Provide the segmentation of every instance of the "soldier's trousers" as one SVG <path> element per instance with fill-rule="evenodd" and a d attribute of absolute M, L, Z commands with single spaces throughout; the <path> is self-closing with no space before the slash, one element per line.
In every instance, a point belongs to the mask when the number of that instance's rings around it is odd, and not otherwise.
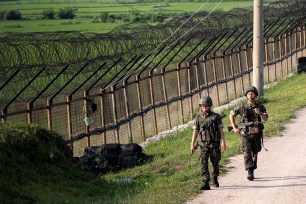
<path fill-rule="evenodd" d="M 218 142 L 218 145 L 213 145 L 215 146 L 208 145 L 200 146 L 201 150 L 200 160 L 201 162 L 201 173 L 202 181 L 210 181 L 210 174 L 208 166 L 209 166 L 209 157 L 212 164 L 212 176 L 214 177 L 218 177 L 219 175 L 219 163 L 221 159 L 221 156 L 220 145 Z"/>
<path fill-rule="evenodd" d="M 256 169 L 257 167 L 257 162 L 258 152 L 262 151 L 261 150 L 261 143 L 262 133 L 257 133 L 259 134 L 245 135 L 241 135 L 241 144 L 242 150 L 244 154 L 244 162 L 245 168 L 246 170 L 251 169 Z"/>

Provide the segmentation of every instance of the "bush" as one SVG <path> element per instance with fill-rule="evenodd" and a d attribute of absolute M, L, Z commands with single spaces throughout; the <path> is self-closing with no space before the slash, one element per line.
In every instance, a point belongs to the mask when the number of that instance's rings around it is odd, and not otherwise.
<path fill-rule="evenodd" d="M 50 10 L 44 10 L 43 13 L 43 19 L 54 19 L 55 17 L 55 11 L 52 9 L 48 9 Z"/>
<path fill-rule="evenodd" d="M 32 161 L 41 161 L 54 162 L 68 158 L 72 158 L 72 153 L 69 147 L 65 143 L 62 139 L 61 136 L 53 132 L 37 127 L 34 125 L 14 125 L 6 123 L 0 123 L 0 154 L 6 155 L 7 154 L 13 154 L 21 156 L 29 159 Z"/>
<path fill-rule="evenodd" d="M 99 17 L 101 21 L 101 22 L 106 23 L 108 22 L 109 14 L 108 12 L 101 12 Z"/>
<path fill-rule="evenodd" d="M 9 20 L 21 20 L 21 15 L 20 11 L 16 10 L 10 10 L 7 14 L 6 19 Z"/>
<path fill-rule="evenodd" d="M 76 15 L 77 9 L 75 8 L 62 8 L 64 9 L 59 9 L 58 17 L 61 19 L 74 19 Z"/>
<path fill-rule="evenodd" d="M 2 21 L 6 20 L 7 11 L 0 11 L 0 20 Z"/>

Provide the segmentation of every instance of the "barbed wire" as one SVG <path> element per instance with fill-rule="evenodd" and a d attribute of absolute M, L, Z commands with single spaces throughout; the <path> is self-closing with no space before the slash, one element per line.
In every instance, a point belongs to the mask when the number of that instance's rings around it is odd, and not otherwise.
<path fill-rule="evenodd" d="M 252 15 L 252 8 L 238 8 L 228 12 L 216 11 L 212 13 L 208 17 L 209 12 L 198 12 L 194 14 L 192 18 L 184 17 L 154 26 L 144 23 L 133 23 L 116 27 L 111 33 L 99 34 L 72 32 L 37 33 L 11 34 L 0 38 L 0 88 L 17 70 L 21 70 L 11 79 L 10 84 L 1 91 L 0 98 L 10 98 L 12 91 L 17 91 L 27 83 L 38 71 L 41 67 L 47 67 L 41 75 L 44 79 L 38 83 L 34 83 L 20 98 L 20 100 L 27 100 L 39 92 L 39 87 L 42 87 L 52 80 L 62 67 L 68 64 L 70 66 L 64 73 L 61 81 L 56 81 L 43 96 L 46 96 L 51 94 L 81 68 L 85 63 L 89 64 L 65 91 L 64 93 L 68 93 L 75 85 L 80 83 L 102 63 L 107 62 L 107 65 L 101 69 L 100 73 L 108 69 L 113 62 L 122 57 L 122 60 L 115 66 L 101 79 L 101 83 L 105 83 L 109 79 L 114 77 L 118 72 L 132 57 L 141 55 L 146 56 L 151 54 L 143 64 L 152 61 L 150 65 L 152 67 L 165 55 L 166 51 L 160 56 L 158 56 L 160 49 L 155 49 L 162 44 L 169 49 L 173 47 L 174 42 L 180 41 L 177 46 L 173 48 L 173 52 L 179 49 L 180 45 L 189 40 L 187 44 L 178 54 L 175 58 L 169 57 L 174 62 L 178 62 L 204 38 L 206 38 L 202 43 L 194 52 L 195 54 L 200 50 L 218 34 L 228 32 L 225 37 L 229 36 L 234 31 L 238 31 L 231 37 L 235 38 L 246 28 L 250 28 L 253 22 Z M 264 6 L 265 24 L 272 23 L 274 27 L 268 34 L 272 36 L 283 30 L 285 25 L 290 28 L 298 24 L 305 25 L 306 4 L 306 0 L 294 0 L 275 2 Z M 98 79 L 99 74 L 92 79 Z M 161 64 L 168 62 L 165 59 Z M 7 94 L 8 96 L 3 97 L 2 94 Z M 89 86 L 89 81 L 84 87 Z M 279 19 L 287 19 L 285 22 Z M 245 35 L 246 39 L 251 35 Z M 167 42 L 162 42 L 167 38 Z M 138 70 L 131 69 L 133 72 Z M 208 16 L 206 20 L 204 16 Z M 128 72 L 124 74 L 132 74 Z M 135 66 L 139 65 L 140 61 Z"/>

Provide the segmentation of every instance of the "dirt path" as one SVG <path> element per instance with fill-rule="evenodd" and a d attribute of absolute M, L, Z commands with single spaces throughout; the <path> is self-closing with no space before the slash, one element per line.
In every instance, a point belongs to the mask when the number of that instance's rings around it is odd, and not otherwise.
<path fill-rule="evenodd" d="M 187 204 L 202 203 L 225 204 L 233 203 L 238 204 L 242 203 L 249 204 L 299 204 L 306 203 L 306 108 L 296 111 L 296 118 L 291 120 L 288 124 L 286 124 L 281 137 L 274 137 L 263 142 L 268 151 L 263 150 L 259 153 L 258 168 L 254 173 L 255 177 L 254 181 L 249 181 L 246 179 L 247 173 L 244 169 L 243 162 L 243 155 L 241 154 L 230 159 L 230 163 L 226 166 L 231 170 L 226 175 L 219 178 L 220 188 L 211 187 L 211 191 L 204 191 L 196 197 L 186 202 Z"/>

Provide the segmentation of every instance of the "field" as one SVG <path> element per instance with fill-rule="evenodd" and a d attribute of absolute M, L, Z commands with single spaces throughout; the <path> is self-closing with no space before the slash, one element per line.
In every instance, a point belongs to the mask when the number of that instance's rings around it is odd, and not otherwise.
<path fill-rule="evenodd" d="M 168 20 L 192 13 L 199 9 L 203 4 L 203 2 L 197 3 L 192 2 L 172 3 L 145 3 L 125 4 L 129 1 L 124 1 L 125 3 L 119 3 L 114 0 L 112 1 L 98 1 L 86 0 L 82 1 L 78 0 L 51 0 L 31 1 L 21 0 L 18 2 L 0 2 L 1 11 L 19 10 L 22 16 L 22 20 L 0 21 L 0 34 L 2 35 L 14 32 L 41 32 L 64 31 L 75 31 L 86 32 L 105 33 L 110 31 L 119 24 L 129 23 L 125 21 L 117 21 L 110 23 L 103 23 L 97 19 L 102 12 L 106 12 L 110 15 L 125 15 L 129 17 L 132 11 L 137 12 L 143 15 L 162 15 L 172 17 L 165 20 Z M 43 11 L 50 9 L 52 9 L 57 13 L 60 8 L 77 8 L 75 19 L 43 19 Z M 223 2 L 215 9 L 217 10 L 228 11 L 234 8 L 241 7 L 252 6 L 253 1 L 236 1 L 234 2 Z M 210 11 L 217 6 L 218 2 L 208 2 L 198 11 Z"/>

